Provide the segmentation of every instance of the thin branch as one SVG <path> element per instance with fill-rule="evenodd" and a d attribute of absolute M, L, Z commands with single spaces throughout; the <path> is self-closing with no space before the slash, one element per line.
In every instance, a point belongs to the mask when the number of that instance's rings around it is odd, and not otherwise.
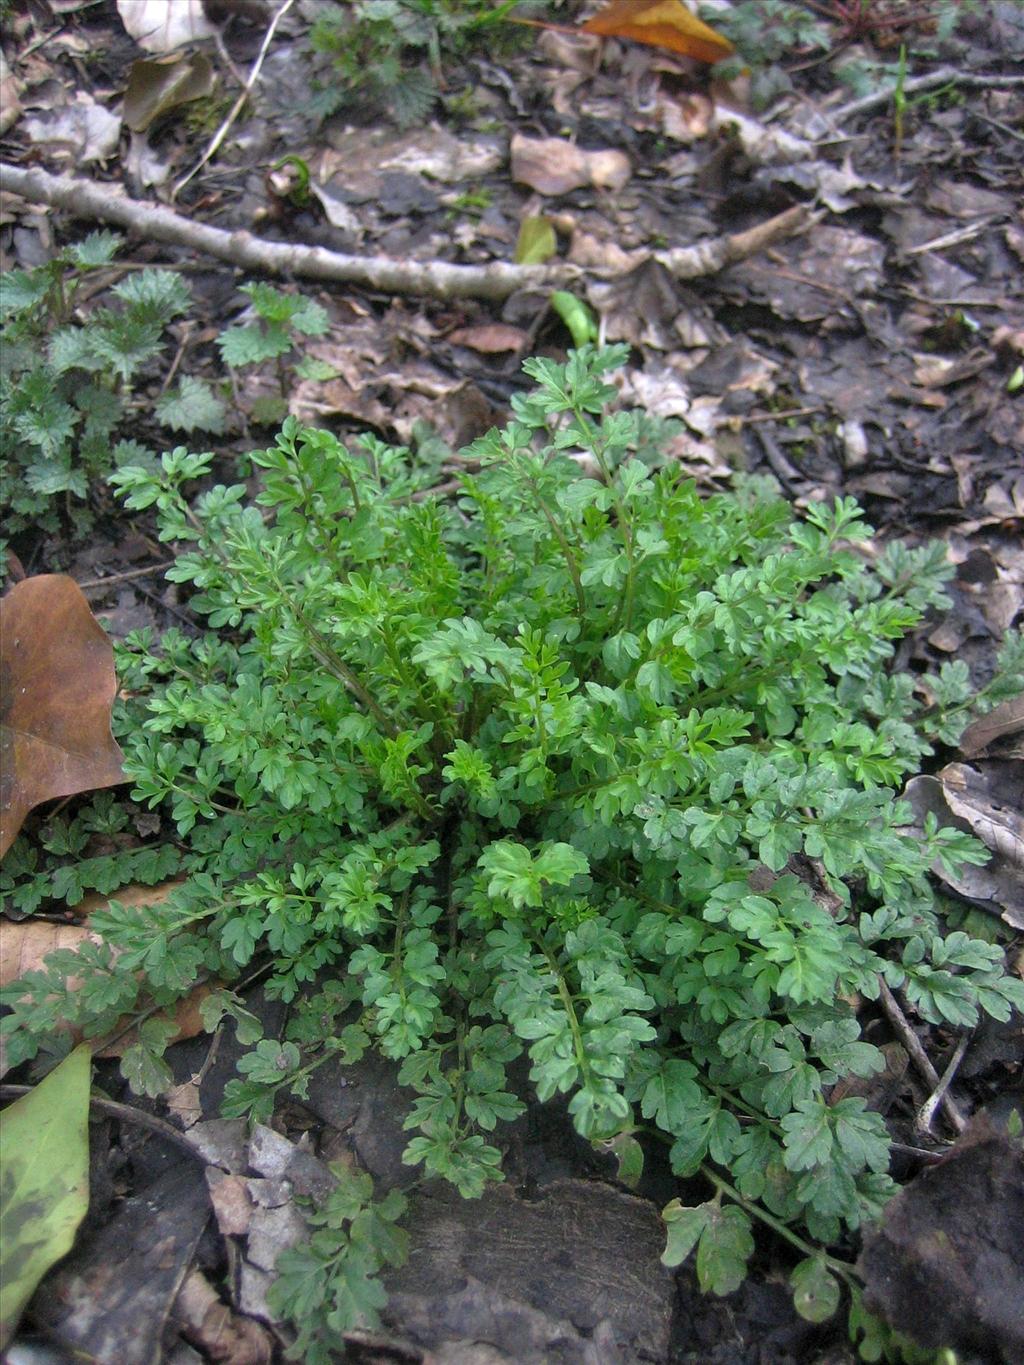
<path fill-rule="evenodd" d="M 175 560 L 166 560 L 146 567 L 129 570 L 112 574 L 108 576 L 79 582 L 78 586 L 82 591 L 86 591 L 110 587 L 117 584 L 153 575 L 173 566 Z"/>
<path fill-rule="evenodd" d="M 543 265 L 521 265 L 498 261 L 483 265 L 459 265 L 437 260 L 424 262 L 397 260 L 389 257 L 348 255 L 317 247 L 265 241 L 244 230 L 232 232 L 196 222 L 166 207 L 135 201 L 119 192 L 119 186 L 0 163 L 0 189 L 17 194 L 29 201 L 63 209 L 78 217 L 111 223 L 146 237 L 216 257 L 240 268 L 278 275 L 347 282 L 388 294 L 429 296 L 448 300 L 473 297 L 499 301 L 526 287 L 565 288 L 588 273 L 566 262 Z M 680 279 L 707 276 L 786 237 L 794 236 L 818 220 L 812 212 L 798 205 L 745 232 L 709 238 L 690 246 L 658 253 L 656 259 Z"/>
<path fill-rule="evenodd" d="M 907 96 L 949 84 L 978 89 L 1018 87 L 1024 84 L 1024 76 L 1014 76 L 998 74 L 969 74 L 950 67 L 946 67 L 905 81 L 902 92 Z M 847 103 L 829 112 L 829 117 L 838 124 L 856 115 L 872 111 L 889 103 L 894 93 L 894 88 L 885 88 Z"/>
<path fill-rule="evenodd" d="M 930 1134 L 936 1111 L 956 1073 L 969 1045 L 971 1034 L 967 1031 L 960 1039 L 950 1061 L 942 1075 L 941 1079 L 926 1102 L 921 1108 L 915 1122 L 915 1129 L 922 1134 Z"/>
<path fill-rule="evenodd" d="M 285 0 L 274 15 L 268 27 L 258 54 L 248 78 L 230 111 L 216 132 L 202 157 L 191 170 L 174 185 L 171 196 L 173 200 L 191 180 L 215 155 L 245 104 L 258 78 L 277 27 L 295 1 Z"/>
<path fill-rule="evenodd" d="M 89 1102 L 91 1111 L 125 1122 L 145 1127 L 205 1165 L 218 1165 L 219 1163 L 210 1161 L 185 1133 L 154 1114 L 101 1096 L 91 1096 Z M 0 1088 L 0 1099 L 15 1099 L 31 1092 L 35 1088 L 27 1085 L 3 1084 Z"/>
<path fill-rule="evenodd" d="M 879 977 L 880 1001 L 884 1011 L 915 1065 L 931 1086 L 936 1088 L 941 1086 L 941 1079 L 926 1053 L 917 1035 L 912 1028 L 899 1002 L 884 980 Z M 948 1092 L 943 1091 L 940 1102 L 955 1131 L 961 1133 L 967 1128 L 967 1121 Z"/>

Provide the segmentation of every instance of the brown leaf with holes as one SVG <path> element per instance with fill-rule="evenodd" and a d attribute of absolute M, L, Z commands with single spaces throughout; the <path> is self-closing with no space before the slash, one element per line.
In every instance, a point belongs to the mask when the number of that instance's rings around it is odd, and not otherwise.
<path fill-rule="evenodd" d="M 87 601 L 73 579 L 64 575 L 39 575 L 15 584 L 0 602 L 0 857 L 6 852 L 30 810 L 42 802 L 127 781 L 122 769 L 122 754 L 111 733 L 110 715 L 117 688 L 111 642 L 90 611 Z"/>

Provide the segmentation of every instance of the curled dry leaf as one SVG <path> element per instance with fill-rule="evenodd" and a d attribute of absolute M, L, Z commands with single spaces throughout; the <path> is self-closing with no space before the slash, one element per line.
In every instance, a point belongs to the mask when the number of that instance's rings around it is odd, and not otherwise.
<path fill-rule="evenodd" d="M 200 1271 L 192 1268 L 186 1276 L 175 1302 L 174 1315 L 186 1337 L 196 1345 L 205 1350 L 209 1359 L 223 1362 L 227 1365 L 268 1365 L 273 1357 L 273 1341 L 268 1330 L 254 1319 L 237 1315 L 226 1306 Z"/>
<path fill-rule="evenodd" d="M 207 19 L 201 0 L 117 0 L 117 8 L 126 31 L 146 51 L 159 54 L 170 52 L 189 43 L 214 36 L 216 29 Z"/>
<path fill-rule="evenodd" d="M 517 134 L 511 140 L 511 165 L 513 181 L 527 185 L 543 195 L 559 195 L 587 186 L 617 190 L 623 188 L 631 176 L 631 164 L 625 154 L 616 150 L 584 151 L 572 143 L 556 138 L 533 139 Z"/>
<path fill-rule="evenodd" d="M 61 949 L 75 949 L 87 938 L 99 941 L 80 923 L 57 923 L 35 919 L 16 921 L 0 919 L 0 987 L 5 987 L 28 972 L 40 969 L 47 955 Z"/>
<path fill-rule="evenodd" d="M 0 857 L 7 851 L 30 809 L 42 802 L 126 781 L 121 764 L 122 754 L 111 733 L 110 715 L 117 688 L 111 643 L 74 580 L 65 575 L 39 575 L 15 584 L 0 603 Z"/>
<path fill-rule="evenodd" d="M 1024 929 L 1024 802 L 1024 781 L 1019 764 L 984 760 L 972 765 L 955 763 L 947 765 L 937 777 L 919 776 L 909 781 L 904 792 L 915 814 L 915 825 L 922 825 L 927 812 L 935 813 L 942 825 L 951 825 L 974 834 L 992 853 L 991 860 L 983 866 L 960 865 L 955 876 L 936 864 L 933 873 L 958 893 L 982 908 L 999 915 L 1014 928 Z"/>
<path fill-rule="evenodd" d="M 135 132 L 142 132 L 156 120 L 176 107 L 211 94 L 216 86 L 216 77 L 209 59 L 200 53 L 189 56 L 183 54 L 157 59 L 142 59 L 133 63 L 124 98 L 124 118 L 128 127 Z"/>
<path fill-rule="evenodd" d="M 995 742 L 1024 733 L 1024 692 L 1008 699 L 969 725 L 960 738 L 960 748 L 965 757 L 972 758 L 979 756 Z"/>
<path fill-rule="evenodd" d="M 0 135 L 5 134 L 19 119 L 22 111 L 20 102 L 21 84 L 11 71 L 4 53 L 0 49 Z"/>

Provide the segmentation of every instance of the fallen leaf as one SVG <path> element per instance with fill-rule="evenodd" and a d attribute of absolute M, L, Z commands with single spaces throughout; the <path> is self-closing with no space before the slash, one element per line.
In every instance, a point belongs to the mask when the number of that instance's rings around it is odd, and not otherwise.
<path fill-rule="evenodd" d="M 117 9 L 126 31 L 144 50 L 155 53 L 166 53 L 192 42 L 214 36 L 216 30 L 206 17 L 201 0 L 117 0 Z"/>
<path fill-rule="evenodd" d="M 734 50 L 733 44 L 725 37 L 693 15 L 680 0 L 612 0 L 597 15 L 581 25 L 581 31 L 607 37 L 626 38 L 649 45 L 661 47 L 707 63 L 714 63 L 732 54 Z"/>
<path fill-rule="evenodd" d="M 0 918 L 0 987 L 6 987 L 26 973 L 44 968 L 46 956 L 60 949 L 74 951 L 86 941 L 99 942 L 98 936 L 90 931 L 88 918 L 95 910 L 104 909 L 113 901 L 128 907 L 162 904 L 174 890 L 183 884 L 181 879 L 172 879 L 155 886 L 134 885 L 122 888 L 112 897 L 89 892 L 75 909 L 79 922 L 57 924 L 37 919 L 12 921 Z M 172 1042 L 194 1037 L 206 1031 L 201 1012 L 203 1000 L 217 988 L 213 983 L 200 984 L 160 1018 L 173 1022 L 176 1030 Z M 115 1024 L 116 1039 L 110 1046 L 97 1052 L 97 1056 L 120 1057 L 139 1040 L 136 1027 L 127 1028 L 128 1017 Z M 77 978 L 69 977 L 68 988 L 73 991 L 77 986 Z"/>
<path fill-rule="evenodd" d="M 111 643 L 74 580 L 66 575 L 39 575 L 15 584 L 0 603 L 0 857 L 7 851 L 30 809 L 42 802 L 124 782 L 121 752 L 111 733 L 110 715 L 117 688 Z"/>
<path fill-rule="evenodd" d="M 936 862 L 931 871 L 956 892 L 1018 929 L 1024 929 L 1024 809 L 1020 765 L 996 760 L 980 760 L 972 766 L 955 763 L 945 766 L 936 777 L 924 775 L 910 779 L 903 793 L 914 811 L 914 828 L 923 828 L 925 816 L 932 811 L 942 825 L 949 825 L 974 834 L 992 853 L 991 861 L 981 867 L 962 863 L 953 874 Z"/>
<path fill-rule="evenodd" d="M 448 335 L 447 340 L 451 343 L 464 346 L 484 354 L 496 354 L 521 351 L 527 340 L 527 334 L 518 328 L 507 324 L 495 323 L 457 329 Z"/>
<path fill-rule="evenodd" d="M 967 727 L 960 738 L 960 749 L 966 758 L 975 758 L 991 745 L 1004 737 L 1017 734 L 1024 730 L 1024 692 L 1005 701 Z"/>
<path fill-rule="evenodd" d="M 540 264 L 545 262 L 557 253 L 557 240 L 554 226 L 549 218 L 541 216 L 525 217 L 520 226 L 514 256 L 515 264 Z"/>
<path fill-rule="evenodd" d="M 11 1104 L 0 1116 L 4 1170 L 0 1201 L 0 1351 L 8 1345 L 23 1309 L 47 1270 L 69 1251 L 88 1206 L 88 1123 L 91 1058 L 89 1046 L 81 1045 L 28 1094 Z"/>
<path fill-rule="evenodd" d="M 174 1318 L 181 1324 L 184 1336 L 205 1350 L 207 1358 L 221 1362 L 225 1365 L 268 1365 L 273 1356 L 273 1341 L 268 1330 L 254 1319 L 236 1314 L 220 1300 L 216 1292 L 199 1270 L 190 1269 L 174 1303 Z"/>
<path fill-rule="evenodd" d="M 27 973 L 41 968 L 47 955 L 61 949 L 75 950 L 90 935 L 82 924 L 53 923 L 45 920 L 31 919 L 16 922 L 0 918 L 0 987 L 5 987 Z"/>
<path fill-rule="evenodd" d="M 983 1112 L 939 1163 L 927 1169 L 888 1203 L 879 1222 L 867 1227 L 858 1269 L 865 1282 L 865 1307 L 924 1347 L 952 1356 L 1007 1361 L 1024 1359 L 1024 1325 L 1020 1289 L 1024 1272 L 1024 1241 L 1019 1234 L 1024 1218 L 1024 1152 L 1019 1141 L 1008 1136 L 998 1119 Z"/>
<path fill-rule="evenodd" d="M 133 63 L 124 97 L 124 121 L 132 131 L 142 132 L 163 115 L 184 104 L 211 94 L 217 82 L 211 63 L 204 54 L 181 55 L 155 59 L 140 59 Z"/>
<path fill-rule="evenodd" d="M 584 151 L 572 143 L 556 138 L 535 139 L 515 134 L 511 142 L 511 172 L 514 181 L 525 184 L 544 195 L 560 195 L 581 187 L 594 186 L 599 188 L 622 189 L 632 174 L 631 164 L 625 154 L 617 150 Z"/>
<path fill-rule="evenodd" d="M 78 164 L 107 159 L 117 152 L 120 138 L 121 119 L 80 91 L 76 101 L 62 109 L 47 112 L 33 118 L 26 118 L 22 126 L 31 143 L 47 146 L 64 154 Z"/>

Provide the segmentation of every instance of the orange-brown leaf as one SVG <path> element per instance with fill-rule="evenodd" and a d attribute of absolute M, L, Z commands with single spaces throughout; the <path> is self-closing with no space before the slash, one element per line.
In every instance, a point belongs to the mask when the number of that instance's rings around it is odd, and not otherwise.
<path fill-rule="evenodd" d="M 110 715 L 117 688 L 111 643 L 74 580 L 66 575 L 39 575 L 15 584 L 0 602 L 0 857 L 6 852 L 30 809 L 42 802 L 124 782 L 121 752 L 111 733 Z"/>
<path fill-rule="evenodd" d="M 582 31 L 609 37 L 626 38 L 643 43 L 664 48 L 707 63 L 714 63 L 732 54 L 734 48 L 730 41 L 692 14 L 680 0 L 612 0 L 598 14 L 581 26 Z"/>

